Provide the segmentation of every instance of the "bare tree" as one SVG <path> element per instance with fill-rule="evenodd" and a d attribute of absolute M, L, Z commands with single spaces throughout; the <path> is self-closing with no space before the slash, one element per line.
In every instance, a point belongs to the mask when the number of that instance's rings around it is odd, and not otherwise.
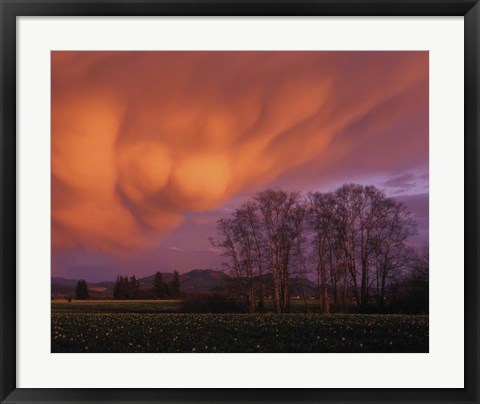
<path fill-rule="evenodd" d="M 338 293 L 336 280 L 337 276 L 336 272 L 332 266 L 332 250 L 336 240 L 338 237 L 335 231 L 334 219 L 335 215 L 335 207 L 332 195 L 327 193 L 309 193 L 310 204 L 309 217 L 309 225 L 313 232 L 313 260 L 315 264 L 317 277 L 317 293 L 320 303 L 322 311 L 327 314 L 330 310 L 330 299 L 328 291 L 327 278 L 327 260 L 330 264 L 330 278 L 333 284 L 334 295 Z"/>
<path fill-rule="evenodd" d="M 277 313 L 289 311 L 290 299 L 289 289 L 291 273 L 294 262 L 293 258 L 295 245 L 298 239 L 301 235 L 301 226 L 295 223 L 296 211 L 298 216 L 299 209 L 302 209 L 300 196 L 300 192 L 288 192 L 278 188 L 274 189 L 269 189 L 258 194 L 254 198 L 258 205 L 259 209 L 259 218 L 264 235 L 265 247 L 269 269 L 273 276 L 274 303 Z"/>
<path fill-rule="evenodd" d="M 216 247 L 222 249 L 222 255 L 228 259 L 224 263 L 226 270 L 232 274 L 235 282 L 234 287 L 236 294 L 240 296 L 243 301 L 248 304 L 248 295 L 244 285 L 245 275 L 241 261 L 239 249 L 237 245 L 237 239 L 236 224 L 234 219 L 220 219 L 217 223 L 217 232 L 220 238 L 216 239 L 210 238 L 211 244 Z"/>
<path fill-rule="evenodd" d="M 415 232 L 415 222 L 404 205 L 389 198 L 382 192 L 373 186 L 346 184 L 331 193 L 309 193 L 306 199 L 297 192 L 289 192 L 276 188 L 257 193 L 252 200 L 248 201 L 235 211 L 230 219 L 223 219 L 218 222 L 220 241 L 212 242 L 216 246 L 222 248 L 224 256 L 228 258 L 227 268 L 235 277 L 239 294 L 244 300 L 250 312 L 255 312 L 258 301 L 263 302 L 270 291 L 276 313 L 289 312 L 292 282 L 300 283 L 302 296 L 308 311 L 306 284 L 310 282 L 311 273 L 316 273 L 317 293 L 322 312 L 329 313 L 333 302 L 335 310 L 345 312 L 353 301 L 361 311 L 376 300 L 379 308 L 383 308 L 389 283 L 398 280 L 410 260 L 411 250 L 406 243 Z"/>
<path fill-rule="evenodd" d="M 403 204 L 384 197 L 379 205 L 376 213 L 376 223 L 371 240 L 374 257 L 375 277 L 375 283 L 378 306 L 383 309 L 386 297 L 385 294 L 387 283 L 393 278 L 399 278 L 403 270 L 407 269 L 408 265 L 412 258 L 412 249 L 407 247 L 406 242 L 410 237 L 416 233 L 416 224 L 410 213 Z"/>
<path fill-rule="evenodd" d="M 255 307 L 254 268 L 254 240 L 250 230 L 247 212 L 243 209 L 237 209 L 234 214 L 233 225 L 234 239 L 239 248 L 239 258 L 241 271 L 239 272 L 244 276 L 246 291 L 246 300 L 250 312 L 255 312 Z"/>

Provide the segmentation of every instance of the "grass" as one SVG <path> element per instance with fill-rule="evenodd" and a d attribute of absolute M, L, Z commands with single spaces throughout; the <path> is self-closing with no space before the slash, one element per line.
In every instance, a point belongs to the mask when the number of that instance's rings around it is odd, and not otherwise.
<path fill-rule="evenodd" d="M 315 352 L 326 353 L 359 352 L 428 352 L 428 316 L 396 315 L 356 315 L 282 314 L 184 314 L 134 313 L 75 312 L 69 307 L 70 312 L 56 310 L 52 311 L 52 352 L 161 352 L 176 353 L 209 352 L 251 353 L 256 352 Z M 87 302 L 81 302 L 76 308 L 91 308 Z M 111 302 L 124 309 L 129 307 L 120 302 Z M 161 302 L 143 302 L 161 307 Z M 55 305 L 57 309 L 63 307 Z"/>
<path fill-rule="evenodd" d="M 83 301 L 77 300 L 70 302 L 66 301 L 52 301 L 51 307 L 53 313 L 146 313 L 174 313 L 179 310 L 182 302 L 181 300 L 95 300 L 87 300 Z"/>
<path fill-rule="evenodd" d="M 174 313 L 181 311 L 182 300 L 84 300 L 73 300 L 69 302 L 66 300 L 54 300 L 51 305 L 53 314 L 61 312 L 66 313 Z M 291 300 L 290 305 L 290 313 L 306 313 L 306 308 L 304 300 Z M 308 312 L 316 313 L 320 313 L 320 304 L 318 300 L 307 300 Z M 268 312 L 274 312 L 275 308 L 272 301 L 265 301 L 264 310 Z"/>

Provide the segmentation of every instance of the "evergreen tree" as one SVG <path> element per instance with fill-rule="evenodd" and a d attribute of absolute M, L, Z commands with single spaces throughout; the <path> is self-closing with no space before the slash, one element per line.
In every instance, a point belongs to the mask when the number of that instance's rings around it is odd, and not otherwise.
<path fill-rule="evenodd" d="M 174 271 L 173 278 L 170 287 L 170 294 L 172 298 L 176 298 L 180 297 L 180 284 L 179 273 L 176 271 Z"/>
<path fill-rule="evenodd" d="M 139 294 L 139 282 L 137 281 L 135 276 L 132 276 L 130 279 L 128 286 L 128 299 L 137 299 Z"/>
<path fill-rule="evenodd" d="M 85 300 L 89 298 L 89 293 L 87 285 L 85 281 L 80 279 L 77 283 L 75 290 L 75 299 L 78 300 Z"/>
<path fill-rule="evenodd" d="M 121 276 L 119 275 L 117 275 L 117 277 L 113 290 L 113 298 L 116 299 L 120 299 L 120 288 Z"/>
<path fill-rule="evenodd" d="M 156 272 L 153 283 L 153 293 L 156 298 L 161 299 L 165 299 L 167 296 L 167 289 L 166 285 L 163 280 L 163 276 L 161 272 Z"/>
<path fill-rule="evenodd" d="M 114 299 L 127 299 L 128 289 L 128 278 L 120 275 L 117 278 L 113 291 L 113 295 Z"/>
<path fill-rule="evenodd" d="M 117 280 L 113 289 L 113 295 L 114 299 L 126 300 L 137 299 L 140 293 L 139 287 L 139 283 L 134 275 L 130 278 L 127 276 L 117 276 Z"/>

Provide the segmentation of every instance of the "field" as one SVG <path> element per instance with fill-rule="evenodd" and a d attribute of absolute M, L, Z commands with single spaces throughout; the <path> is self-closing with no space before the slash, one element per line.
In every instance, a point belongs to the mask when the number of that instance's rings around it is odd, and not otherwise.
<path fill-rule="evenodd" d="M 234 352 L 241 353 L 264 352 L 323 352 L 327 353 L 356 352 L 428 352 L 428 316 L 398 315 L 361 315 L 357 314 L 337 315 L 303 314 L 189 314 L 175 313 L 179 306 L 179 301 L 97 302 L 52 303 L 52 352 L 184 352 Z"/>
<path fill-rule="evenodd" d="M 105 300 L 91 300 L 67 302 L 66 300 L 60 301 L 52 301 L 52 313 L 174 313 L 178 311 L 181 304 L 181 300 Z"/>

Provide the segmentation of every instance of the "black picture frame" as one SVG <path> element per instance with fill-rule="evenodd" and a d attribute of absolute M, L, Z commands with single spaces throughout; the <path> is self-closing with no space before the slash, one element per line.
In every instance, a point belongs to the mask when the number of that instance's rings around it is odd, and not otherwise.
<path fill-rule="evenodd" d="M 141 0 L 129 0 L 93 1 L 87 0 L 0 0 L 1 34 L 1 154 L 1 192 L 1 241 L 0 250 L 1 262 L 0 279 L 1 285 L 0 398 L 2 403 L 48 403 L 52 402 L 79 403 L 184 403 L 191 402 L 234 403 L 287 402 L 358 403 L 362 402 L 463 403 L 479 403 L 479 398 L 479 263 L 478 257 L 479 247 L 478 231 L 479 227 L 479 119 L 480 103 L 479 81 L 480 41 L 480 6 L 477 0 L 393 0 L 364 1 L 360 0 L 243 0 Z M 109 389 L 32 389 L 16 388 L 16 152 L 16 16 L 262 16 L 464 16 L 465 76 L 465 131 L 464 135 L 465 153 L 465 366 L 465 384 L 463 389 L 330 389 Z"/>

